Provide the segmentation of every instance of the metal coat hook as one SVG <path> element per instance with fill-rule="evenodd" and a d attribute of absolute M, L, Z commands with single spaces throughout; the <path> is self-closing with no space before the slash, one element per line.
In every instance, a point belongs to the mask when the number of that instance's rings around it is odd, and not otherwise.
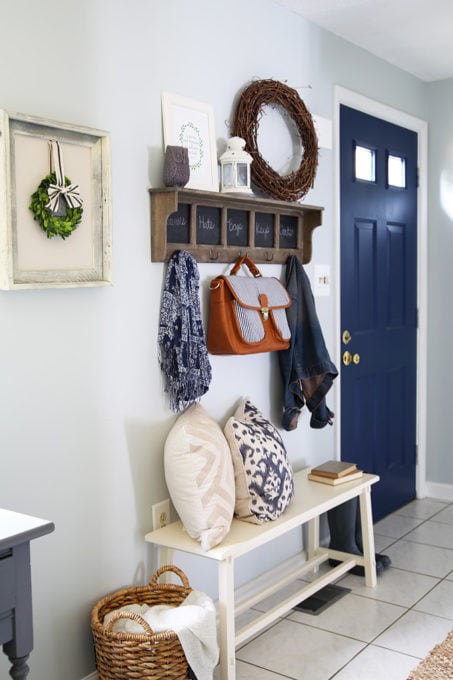
<path fill-rule="evenodd" d="M 210 249 L 209 254 L 210 259 L 213 260 L 217 260 L 219 257 L 219 252 L 217 251 L 214 252 L 213 249 Z"/>

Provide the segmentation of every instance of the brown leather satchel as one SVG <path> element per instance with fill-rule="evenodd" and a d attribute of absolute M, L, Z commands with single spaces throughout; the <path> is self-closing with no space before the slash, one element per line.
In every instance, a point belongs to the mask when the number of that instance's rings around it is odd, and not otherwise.
<path fill-rule="evenodd" d="M 290 331 L 286 316 L 286 308 L 290 307 L 291 301 L 287 291 L 280 281 L 274 277 L 264 277 L 254 263 L 247 256 L 239 257 L 228 275 L 222 275 L 213 279 L 210 284 L 210 309 L 207 339 L 207 349 L 212 354 L 252 354 L 287 349 L 290 343 Z M 236 276 L 242 264 L 247 266 L 252 276 Z"/>

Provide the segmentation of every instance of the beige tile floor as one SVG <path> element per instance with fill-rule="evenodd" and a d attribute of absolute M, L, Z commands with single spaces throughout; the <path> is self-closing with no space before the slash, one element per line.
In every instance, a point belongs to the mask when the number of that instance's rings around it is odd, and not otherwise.
<path fill-rule="evenodd" d="M 267 630 L 237 650 L 237 680 L 331 680 L 404 680 L 434 645 L 442 641 L 453 628 L 453 504 L 427 499 L 415 501 L 375 524 L 376 550 L 390 555 L 393 565 L 380 576 L 375 589 L 366 588 L 361 577 L 346 574 L 337 584 L 350 588 L 350 592 L 317 616 L 294 610 Z M 251 617 L 253 611 L 242 616 Z"/>

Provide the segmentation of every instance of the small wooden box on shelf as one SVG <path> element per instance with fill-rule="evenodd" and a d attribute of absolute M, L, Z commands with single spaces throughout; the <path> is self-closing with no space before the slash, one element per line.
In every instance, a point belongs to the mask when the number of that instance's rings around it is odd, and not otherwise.
<path fill-rule="evenodd" d="M 245 253 L 256 263 L 285 263 L 289 255 L 297 255 L 304 265 L 312 259 L 312 231 L 322 223 L 322 207 L 255 197 L 187 189 L 162 188 L 149 190 L 151 199 L 151 258 L 152 262 L 167 261 L 175 250 L 184 249 L 191 253 L 198 262 L 232 262 Z"/>

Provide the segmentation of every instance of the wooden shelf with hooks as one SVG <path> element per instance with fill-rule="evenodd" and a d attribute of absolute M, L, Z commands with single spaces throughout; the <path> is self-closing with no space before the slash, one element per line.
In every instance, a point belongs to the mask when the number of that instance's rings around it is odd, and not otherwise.
<path fill-rule="evenodd" d="M 285 263 L 289 255 L 296 255 L 304 265 L 312 259 L 312 231 L 322 224 L 322 208 L 298 203 L 291 203 L 247 195 L 230 194 L 189 189 L 162 188 L 149 190 L 151 202 L 151 262 L 167 261 L 175 250 L 182 249 L 191 253 L 198 262 L 232 262 L 245 253 L 256 263 Z"/>

